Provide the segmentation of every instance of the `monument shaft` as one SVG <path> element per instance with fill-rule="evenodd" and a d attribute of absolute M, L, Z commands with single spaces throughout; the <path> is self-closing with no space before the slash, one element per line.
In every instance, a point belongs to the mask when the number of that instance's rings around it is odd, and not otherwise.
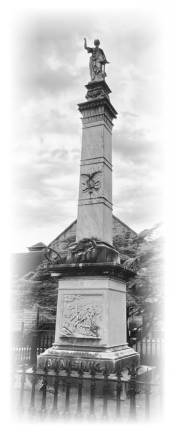
<path fill-rule="evenodd" d="M 110 90 L 105 81 L 88 83 L 87 102 L 79 104 L 79 109 L 82 114 L 82 143 L 80 173 L 78 210 L 76 238 L 78 242 L 84 238 L 95 238 L 112 244 L 112 129 L 113 125 L 112 121 L 116 116 L 116 112 L 110 102 L 109 97 Z M 100 97 L 93 98 L 94 95 L 98 95 L 99 92 Z"/>

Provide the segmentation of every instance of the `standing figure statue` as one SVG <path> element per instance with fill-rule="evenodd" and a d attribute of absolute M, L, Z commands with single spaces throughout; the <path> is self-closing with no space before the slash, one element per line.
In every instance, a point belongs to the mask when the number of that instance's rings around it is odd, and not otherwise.
<path fill-rule="evenodd" d="M 107 60 L 103 51 L 100 47 L 99 49 L 100 42 L 98 39 L 94 40 L 94 46 L 96 46 L 92 48 L 87 46 L 86 38 L 84 38 L 84 47 L 87 51 L 88 53 L 92 53 L 89 64 L 90 71 L 91 81 L 99 81 L 104 80 L 106 76 L 105 69 L 105 64 L 109 63 Z"/>

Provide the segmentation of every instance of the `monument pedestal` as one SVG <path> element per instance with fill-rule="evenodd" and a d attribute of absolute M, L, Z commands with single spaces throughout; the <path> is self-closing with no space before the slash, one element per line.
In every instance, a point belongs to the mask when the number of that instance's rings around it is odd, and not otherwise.
<path fill-rule="evenodd" d="M 54 345 L 38 357 L 38 366 L 43 367 L 46 361 L 53 367 L 54 361 L 71 359 L 72 363 L 76 365 L 82 362 L 88 365 L 88 363 L 94 361 L 103 365 L 109 363 L 114 367 L 118 361 L 122 367 L 130 365 L 133 362 L 138 364 L 139 356 L 132 348 L 128 347 L 126 331 L 126 283 L 124 279 L 128 271 L 123 269 L 121 265 L 111 263 L 91 264 L 84 263 L 84 264 L 59 265 L 54 271 L 58 271 L 60 277 L 59 281 L 55 339 Z"/>

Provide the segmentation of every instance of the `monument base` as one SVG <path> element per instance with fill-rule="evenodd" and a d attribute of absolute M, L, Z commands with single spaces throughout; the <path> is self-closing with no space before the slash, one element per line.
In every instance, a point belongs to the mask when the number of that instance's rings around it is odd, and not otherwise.
<path fill-rule="evenodd" d="M 71 360 L 72 368 L 83 363 L 87 370 L 90 363 L 100 364 L 103 368 L 107 364 L 113 368 L 118 364 L 123 368 L 130 367 L 132 363 L 136 366 L 139 362 L 139 354 L 127 345 L 126 310 L 126 279 L 129 274 L 120 264 L 112 263 L 75 263 L 77 264 L 60 265 L 53 268 L 53 271 L 58 271 L 59 278 L 55 341 L 52 347 L 48 349 L 38 357 L 38 367 L 43 368 L 48 360 L 49 368 L 53 368 L 57 362 L 60 364 L 65 362 Z"/>
<path fill-rule="evenodd" d="M 139 363 L 139 355 L 133 348 L 129 348 L 127 344 L 119 346 L 101 349 L 84 346 L 79 346 L 75 348 L 73 345 L 66 350 L 64 346 L 58 347 L 54 343 L 54 346 L 48 349 L 42 354 L 38 356 L 37 365 L 38 369 L 43 369 L 48 362 L 48 368 L 53 369 L 59 362 L 59 364 L 63 361 L 71 361 L 72 365 L 72 369 L 77 367 L 81 362 L 88 370 L 88 365 L 93 363 L 97 364 L 101 367 L 108 366 L 113 368 L 117 365 L 121 368 L 129 367 L 129 368 L 133 365 L 137 366 Z"/>

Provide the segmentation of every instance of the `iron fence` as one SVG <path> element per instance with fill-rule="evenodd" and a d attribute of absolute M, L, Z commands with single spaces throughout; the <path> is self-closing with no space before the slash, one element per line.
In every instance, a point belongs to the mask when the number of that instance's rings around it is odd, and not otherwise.
<path fill-rule="evenodd" d="M 38 355 L 42 353 L 47 349 L 53 345 L 54 339 L 54 335 L 52 332 L 49 334 L 45 331 L 46 332 L 40 331 L 41 332 L 36 331 L 31 335 L 30 342 L 27 344 L 23 344 L 23 343 L 14 345 L 12 349 L 13 362 L 17 364 L 23 364 L 23 363 L 31 365 L 35 363 Z"/>
<path fill-rule="evenodd" d="M 16 363 L 21 364 L 24 362 L 31 365 L 34 363 L 37 356 L 42 353 L 48 348 L 52 346 L 54 341 L 54 332 L 40 331 L 35 331 L 32 335 L 29 343 L 25 343 L 17 344 L 12 348 L 13 358 Z M 159 366 L 161 363 L 163 351 L 163 339 L 157 338 L 151 339 L 147 337 L 137 341 L 134 339 L 130 339 L 130 346 L 134 348 L 140 355 L 140 362 L 152 366 Z"/>
<path fill-rule="evenodd" d="M 55 364 L 53 369 L 50 369 L 47 362 L 42 370 L 37 369 L 35 365 L 31 369 L 21 368 L 13 375 L 13 407 L 18 416 L 50 417 L 61 418 L 77 418 L 81 417 L 85 420 L 106 418 L 124 420 L 140 420 L 152 418 L 159 415 L 162 405 L 162 393 L 160 383 L 156 376 L 152 379 L 152 374 L 149 373 L 149 369 L 141 371 L 142 368 L 133 366 L 122 370 L 117 366 L 113 369 L 106 365 L 102 368 L 99 364 L 91 362 L 88 367 L 82 363 L 74 367 L 72 361 L 61 361 Z"/>
<path fill-rule="evenodd" d="M 134 348 L 140 355 L 140 357 L 141 363 L 144 363 L 148 365 L 158 366 L 160 364 L 162 360 L 163 352 L 164 340 L 161 338 L 153 338 L 145 337 L 139 340 L 134 339 L 130 339 L 130 346 Z"/>

